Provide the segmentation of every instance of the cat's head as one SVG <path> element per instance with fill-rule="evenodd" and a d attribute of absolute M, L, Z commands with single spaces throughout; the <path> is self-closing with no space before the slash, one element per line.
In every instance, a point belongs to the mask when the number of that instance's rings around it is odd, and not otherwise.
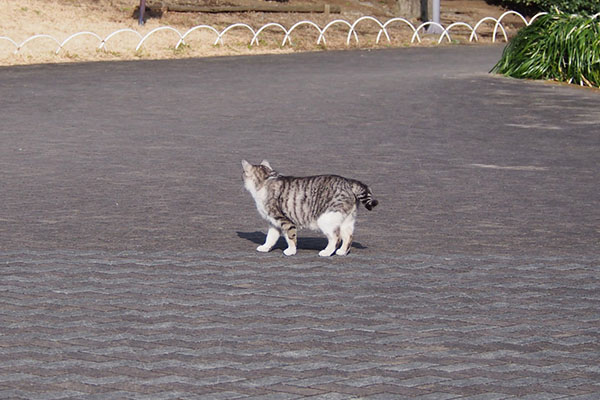
<path fill-rule="evenodd" d="M 254 192 L 260 189 L 268 177 L 274 175 L 275 171 L 271 167 L 268 161 L 264 160 L 258 165 L 253 165 L 246 161 L 247 160 L 242 160 L 243 172 L 242 177 L 245 188 L 251 192 Z"/>

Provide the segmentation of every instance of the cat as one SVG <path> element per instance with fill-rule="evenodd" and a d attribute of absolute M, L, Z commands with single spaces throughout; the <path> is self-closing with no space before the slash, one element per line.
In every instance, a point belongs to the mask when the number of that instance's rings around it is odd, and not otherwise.
<path fill-rule="evenodd" d="M 320 256 L 331 256 L 334 252 L 338 255 L 347 255 L 352 241 L 358 202 L 362 202 L 369 211 L 378 205 L 378 200 L 374 199 L 371 191 L 363 182 L 334 175 L 326 175 L 303 177 L 284 176 L 273 170 L 268 161 L 263 160 L 260 165 L 253 165 L 242 159 L 244 186 L 251 194 L 255 201 L 259 214 L 270 223 L 265 243 L 256 249 L 260 252 L 270 252 L 282 233 L 288 246 L 283 253 L 289 257 L 297 252 L 297 228 L 319 229 L 326 235 L 328 242 L 327 247 L 319 252 Z M 341 246 L 337 248 L 341 239 Z"/>

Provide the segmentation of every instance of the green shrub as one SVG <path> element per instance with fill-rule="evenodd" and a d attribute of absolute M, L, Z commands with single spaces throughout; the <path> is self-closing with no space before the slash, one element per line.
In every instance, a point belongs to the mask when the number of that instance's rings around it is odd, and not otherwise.
<path fill-rule="evenodd" d="M 592 15 L 600 12 L 600 0 L 487 0 L 489 2 L 501 5 L 507 8 L 530 14 L 534 14 L 540 11 L 544 11 L 549 12 L 555 9 L 568 13 L 587 14 Z"/>
<path fill-rule="evenodd" d="M 548 79 L 596 87 L 600 87 L 600 16 L 593 17 L 572 15 L 564 13 L 553 13 L 538 17 L 535 21 L 528 26 L 521 29 L 506 47 L 500 60 L 491 71 L 516 78 L 537 79 Z"/>

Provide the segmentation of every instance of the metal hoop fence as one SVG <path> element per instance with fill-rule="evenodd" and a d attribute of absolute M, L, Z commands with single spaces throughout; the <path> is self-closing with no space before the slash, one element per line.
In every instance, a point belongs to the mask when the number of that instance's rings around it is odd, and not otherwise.
<path fill-rule="evenodd" d="M 330 22 L 322 28 L 314 22 L 307 20 L 298 21 L 288 29 L 279 23 L 271 22 L 256 29 L 245 23 L 236 23 L 228 26 L 221 30 L 209 25 L 198 25 L 191 28 L 182 34 L 178 29 L 170 26 L 162 26 L 154 29 L 144 35 L 133 29 L 127 28 L 116 30 L 103 38 L 94 32 L 86 31 L 74 33 L 62 41 L 48 34 L 39 34 L 31 36 L 20 43 L 7 36 L 0 36 L 0 41 L 6 41 L 15 46 L 14 54 L 18 53 L 29 43 L 35 40 L 48 40 L 58 45 L 54 54 L 58 54 L 71 41 L 83 35 L 97 39 L 99 43 L 97 49 L 102 50 L 108 42 L 117 36 L 127 34 L 136 36 L 139 40 L 134 50 L 139 51 L 150 37 L 160 31 L 166 31 L 173 32 L 178 39 L 174 44 L 174 50 L 186 44 L 185 40 L 192 32 L 200 30 L 208 30 L 215 35 L 214 45 L 223 44 L 225 35 L 233 29 L 238 28 L 248 30 L 252 36 L 249 42 L 248 47 L 259 46 L 259 37 L 267 28 L 275 28 L 281 31 L 284 36 L 280 46 L 292 45 L 292 33 L 301 26 L 307 26 L 315 29 L 318 34 L 316 44 L 326 44 L 326 33 L 332 26 L 342 25 L 348 28 L 348 32 L 346 36 L 346 46 L 350 45 L 353 38 L 356 44 L 360 42 L 357 28 L 359 24 L 374 23 L 379 29 L 375 40 L 378 45 L 384 35 L 388 43 L 393 42 L 387 29 L 393 24 L 399 24 L 408 28 L 412 32 L 411 43 L 420 42 L 427 27 L 434 25 L 442 29 L 437 41 L 438 45 L 445 39 L 451 43 L 451 31 L 457 27 L 466 28 L 470 33 L 469 42 L 477 42 L 479 38 L 477 32 L 484 23 L 494 24 L 492 35 L 492 42 L 496 42 L 500 32 L 505 42 L 509 39 L 503 21 L 508 16 L 513 15 L 519 17 L 525 25 L 529 25 L 537 18 L 545 13 L 538 13 L 528 21 L 523 15 L 515 11 L 506 11 L 499 18 L 489 17 L 482 18 L 473 26 L 465 22 L 455 22 L 445 27 L 438 23 L 429 21 L 416 26 L 407 19 L 398 17 L 390 19 L 383 23 L 375 17 L 369 16 L 364 16 L 357 19 L 352 23 L 341 18 Z"/>

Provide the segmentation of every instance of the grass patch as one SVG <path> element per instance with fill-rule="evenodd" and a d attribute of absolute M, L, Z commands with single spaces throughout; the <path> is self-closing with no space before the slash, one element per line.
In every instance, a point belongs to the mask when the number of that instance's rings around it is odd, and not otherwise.
<path fill-rule="evenodd" d="M 572 15 L 556 11 L 550 14 L 538 17 L 532 24 L 520 30 L 507 46 L 504 51 L 500 61 L 493 67 L 492 72 L 516 78 L 529 79 L 546 79 L 579 84 L 583 86 L 600 87 L 600 16 L 593 16 Z"/>
<path fill-rule="evenodd" d="M 191 49 L 190 45 L 189 45 L 185 43 L 181 43 L 178 47 L 174 48 L 171 48 L 171 49 L 175 55 L 182 55 L 186 53 Z"/>

